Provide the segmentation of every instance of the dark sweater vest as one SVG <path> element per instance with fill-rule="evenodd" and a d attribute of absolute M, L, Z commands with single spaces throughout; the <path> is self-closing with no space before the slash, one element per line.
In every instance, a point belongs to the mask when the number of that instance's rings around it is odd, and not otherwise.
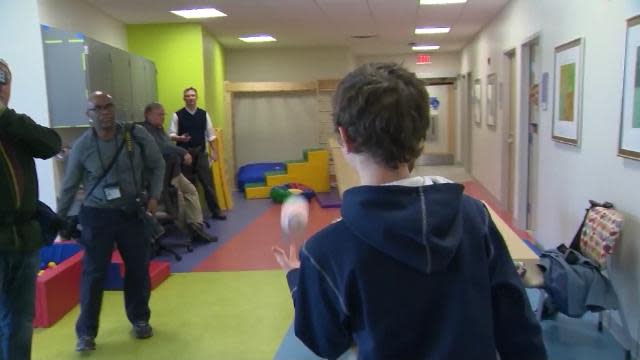
<path fill-rule="evenodd" d="M 200 147 L 202 152 L 206 151 L 205 141 L 205 137 L 207 125 L 207 112 L 197 107 L 196 112 L 192 115 L 184 108 L 183 108 L 176 112 L 178 119 L 178 136 L 187 133 L 191 136 L 190 142 L 178 142 L 177 145 L 186 149 Z"/>

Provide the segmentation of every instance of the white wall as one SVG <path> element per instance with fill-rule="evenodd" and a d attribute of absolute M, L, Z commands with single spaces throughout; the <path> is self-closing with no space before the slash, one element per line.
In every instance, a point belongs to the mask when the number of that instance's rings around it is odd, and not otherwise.
<path fill-rule="evenodd" d="M 121 49 L 127 50 L 127 37 L 125 24 L 98 9 L 84 0 L 37 0 L 40 23 L 72 32 L 79 32 L 84 34 L 91 38 Z"/>
<path fill-rule="evenodd" d="M 0 33 L 0 58 L 4 59 L 9 63 L 12 73 L 12 94 L 9 106 L 18 112 L 27 114 L 36 122 L 45 126 L 49 126 L 48 108 L 46 89 L 42 43 L 36 0 L 23 0 L 19 1 L 0 1 L 0 22 L 2 26 Z M 55 209 L 55 192 L 53 186 L 53 171 L 52 160 L 37 160 L 36 164 L 39 180 L 40 199 Z M 14 34 L 20 34 L 19 41 Z"/>
<path fill-rule="evenodd" d="M 347 49 L 339 48 L 308 48 L 301 49 L 226 49 L 225 54 L 226 73 L 225 80 L 234 82 L 285 81 L 306 81 L 322 79 L 340 79 L 353 69 L 354 61 L 353 56 Z"/>
<path fill-rule="evenodd" d="M 362 64 L 372 62 L 393 62 L 401 64 L 410 71 L 414 72 L 420 78 L 456 77 L 460 69 L 460 53 L 444 53 L 434 52 L 430 54 L 432 63 L 430 64 L 416 65 L 416 53 L 408 54 L 388 55 L 360 56 L 356 57 L 357 64 Z"/>
<path fill-rule="evenodd" d="M 640 13 L 640 2 L 636 0 L 603 1 L 581 0 L 513 0 L 494 21 L 483 30 L 472 43 L 463 50 L 461 72 L 471 71 L 485 81 L 489 72 L 497 72 L 500 82 L 507 80 L 508 69 L 502 55 L 508 49 L 517 48 L 516 60 L 520 63 L 521 55 L 520 45 L 533 34 L 539 33 L 542 58 L 542 72 L 549 72 L 553 84 L 554 47 L 579 37 L 586 38 L 583 112 L 582 145 L 578 148 L 553 142 L 551 138 L 552 105 L 547 111 L 541 111 L 539 135 L 540 142 L 538 180 L 536 240 L 546 248 L 551 248 L 562 242 L 568 243 L 576 231 L 589 199 L 612 201 L 625 215 L 624 236 L 612 260 L 611 277 L 620 296 L 633 336 L 640 334 L 640 208 L 638 185 L 640 181 L 640 162 L 616 157 L 621 105 L 626 19 Z M 505 119 L 501 115 L 496 131 L 487 130 L 486 125 L 473 133 L 473 175 L 499 199 L 503 185 L 501 179 L 502 167 L 502 129 Z M 519 160 L 516 167 L 519 176 L 524 173 L 526 164 Z M 521 83 L 521 68 L 519 64 L 517 82 Z M 491 65 L 486 62 L 488 57 L 492 58 Z M 523 107 L 519 101 L 517 112 Z"/>

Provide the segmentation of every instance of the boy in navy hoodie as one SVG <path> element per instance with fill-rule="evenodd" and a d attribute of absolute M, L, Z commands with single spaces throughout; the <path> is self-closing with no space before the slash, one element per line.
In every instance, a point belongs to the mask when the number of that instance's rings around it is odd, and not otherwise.
<path fill-rule="evenodd" d="M 421 154 L 429 119 L 428 97 L 424 85 L 412 74 L 396 64 L 365 64 L 347 75 L 339 85 L 334 98 L 334 123 L 346 158 L 360 175 L 361 185 L 344 192 L 340 221 L 330 225 L 310 238 L 300 250 L 298 262 L 295 249 L 288 255 L 280 248 L 274 247 L 275 257 L 286 272 L 295 308 L 295 335 L 319 357 L 336 358 L 353 346 L 357 347 L 358 359 L 454 359 L 477 359 L 526 360 L 547 358 L 541 332 L 504 241 L 482 203 L 463 194 L 463 186 L 438 177 L 410 177 L 409 165 Z"/>

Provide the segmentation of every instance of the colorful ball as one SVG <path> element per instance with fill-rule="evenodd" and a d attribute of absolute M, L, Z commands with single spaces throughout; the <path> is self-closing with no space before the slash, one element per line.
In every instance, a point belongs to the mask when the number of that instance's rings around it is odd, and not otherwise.
<path fill-rule="evenodd" d="M 56 267 L 58 265 L 55 262 L 51 261 L 52 262 L 48 262 L 47 267 L 50 268 Z"/>

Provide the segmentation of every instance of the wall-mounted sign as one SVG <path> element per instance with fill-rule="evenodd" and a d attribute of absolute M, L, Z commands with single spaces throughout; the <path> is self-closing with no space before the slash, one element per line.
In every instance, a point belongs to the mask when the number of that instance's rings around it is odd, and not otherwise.
<path fill-rule="evenodd" d="M 418 54 L 416 60 L 416 64 L 419 65 L 427 64 L 431 64 L 431 55 L 425 54 Z"/>

